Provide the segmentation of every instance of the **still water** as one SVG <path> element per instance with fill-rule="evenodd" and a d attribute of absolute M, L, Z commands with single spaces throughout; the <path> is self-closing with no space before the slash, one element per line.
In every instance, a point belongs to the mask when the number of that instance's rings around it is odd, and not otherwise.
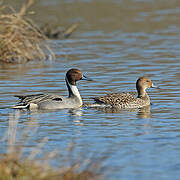
<path fill-rule="evenodd" d="M 29 126 L 37 130 L 27 134 L 32 138 L 23 146 L 26 153 L 31 152 L 34 147 L 46 137 L 48 138 L 48 142 L 42 147 L 42 152 L 49 152 L 55 149 L 63 155 L 69 143 L 73 143 L 75 147 L 75 154 L 86 154 L 86 157 L 95 155 L 95 158 L 100 158 L 103 153 L 107 153 L 108 157 L 103 163 L 107 168 L 105 175 L 110 179 L 179 179 L 180 175 L 180 2 L 174 1 L 170 1 L 150 0 L 146 2 L 140 0 L 118 1 L 70 1 L 52 1 L 44 0 L 35 5 L 34 9 L 41 7 L 41 11 L 37 13 L 43 21 L 53 19 L 57 24 L 57 18 L 63 24 L 78 22 L 79 27 L 70 38 L 63 40 L 50 40 L 49 43 L 58 58 L 54 61 L 47 61 L 40 63 L 35 62 L 24 65 L 1 66 L 0 71 L 0 84 L 1 88 L 0 97 L 0 119 L 1 125 L 0 138 L 2 138 L 8 129 L 8 119 L 18 113 L 8 107 L 18 102 L 13 94 L 50 93 L 55 93 L 67 96 L 67 91 L 64 80 L 65 73 L 68 69 L 73 67 L 78 68 L 88 76 L 94 80 L 94 82 L 79 82 L 78 87 L 85 103 L 93 103 L 91 97 L 102 95 L 111 92 L 134 91 L 137 78 L 141 76 L 147 76 L 161 89 L 150 89 L 148 92 L 151 98 L 152 104 L 150 109 L 142 112 L 134 111 L 107 112 L 99 109 L 84 108 L 76 110 L 62 110 L 47 112 L 19 112 L 17 137 Z M 4 152 L 6 148 L 6 141 L 1 141 L 1 151 Z M 54 159 L 54 165 L 59 164 Z M 42 17 L 46 14 L 46 18 Z"/>

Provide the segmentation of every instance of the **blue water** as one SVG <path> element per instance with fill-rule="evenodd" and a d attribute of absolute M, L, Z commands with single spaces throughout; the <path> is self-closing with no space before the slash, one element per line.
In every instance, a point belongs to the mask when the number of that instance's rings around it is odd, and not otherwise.
<path fill-rule="evenodd" d="M 164 20 L 168 18 L 168 11 L 177 8 L 173 2 L 171 9 L 164 7 L 164 13 L 159 8 L 164 5 L 158 1 L 158 8 L 151 11 L 151 4 L 147 3 L 143 11 L 143 5 L 138 3 L 138 1 L 131 1 L 130 5 L 137 7 L 137 12 L 132 12 L 137 16 L 127 15 L 126 18 L 131 20 L 134 26 L 129 23 L 120 28 L 121 23 L 109 27 L 110 23 L 117 22 L 120 15 L 114 16 L 113 12 L 114 4 L 119 7 L 122 3 L 118 4 L 116 1 L 112 3 L 112 8 L 107 23 L 107 29 L 101 29 L 102 23 L 105 28 L 104 17 L 98 16 L 94 20 L 83 18 L 87 20 L 70 38 L 63 40 L 51 40 L 49 41 L 57 57 L 55 61 L 35 62 L 24 65 L 15 65 L 7 67 L 1 67 L 0 72 L 0 84 L 1 88 L 0 99 L 0 115 L 1 129 L 0 133 L 1 143 L 1 152 L 7 151 L 7 138 L 2 139 L 8 130 L 8 120 L 12 122 L 12 116 L 17 118 L 17 140 L 20 138 L 24 130 L 29 128 L 28 136 L 29 140 L 23 144 L 25 154 L 31 152 L 46 136 L 48 140 L 41 149 L 41 154 L 57 150 L 60 154 L 57 159 L 51 161 L 54 166 L 64 163 L 61 160 L 62 156 L 68 156 L 67 150 L 70 143 L 74 145 L 73 155 L 77 157 L 84 153 L 86 158 L 100 158 L 105 154 L 109 155 L 101 164 L 108 169 L 103 173 L 110 179 L 153 179 L 162 180 L 179 179 L 180 175 L 180 74 L 179 72 L 180 68 L 179 21 L 173 19 L 179 15 L 179 11 L 172 11 L 168 23 Z M 16 94 L 49 93 L 55 93 L 67 96 L 67 91 L 64 80 L 65 71 L 73 67 L 78 68 L 89 77 L 95 80 L 94 82 L 79 82 L 78 87 L 85 103 L 93 103 L 92 97 L 99 96 L 110 92 L 135 91 L 135 83 L 138 77 L 143 76 L 149 76 L 153 83 L 161 87 L 157 89 L 148 90 L 152 102 L 151 109 L 142 112 L 134 111 L 109 112 L 98 109 L 83 108 L 76 110 L 68 110 L 28 112 L 17 112 L 9 108 L 13 104 L 17 103 L 17 99 L 12 95 Z M 94 2 L 88 1 L 81 4 L 90 4 L 90 10 L 93 6 Z M 158 20 L 159 26 L 153 26 L 152 22 L 157 22 L 158 16 L 162 16 Z M 68 17 L 72 20 L 76 17 Z M 148 25 L 146 17 L 150 22 Z"/>

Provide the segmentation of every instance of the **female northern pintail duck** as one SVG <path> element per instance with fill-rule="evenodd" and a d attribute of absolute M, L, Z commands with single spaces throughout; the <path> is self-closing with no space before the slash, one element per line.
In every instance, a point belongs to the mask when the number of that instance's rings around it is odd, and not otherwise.
<path fill-rule="evenodd" d="M 123 109 L 136 108 L 140 108 L 145 106 L 150 105 L 150 99 L 146 91 L 147 88 L 155 87 L 150 79 L 146 77 L 141 77 L 137 80 L 136 85 L 137 92 L 138 94 L 136 98 L 134 93 L 116 93 L 108 94 L 104 96 L 92 98 L 95 100 L 96 104 L 97 103 L 101 105 L 106 105 L 112 107 Z"/>
<path fill-rule="evenodd" d="M 20 102 L 12 108 L 17 109 L 23 109 L 27 108 L 32 109 L 54 109 L 73 108 L 77 108 L 82 106 L 82 99 L 76 85 L 76 82 L 80 80 L 86 80 L 91 81 L 91 79 L 86 78 L 88 77 L 83 76 L 80 70 L 76 69 L 71 69 L 67 71 L 65 78 L 66 83 L 69 93 L 69 97 L 65 97 L 53 94 L 45 94 L 25 95 L 18 95 L 14 96 L 20 98 Z"/>

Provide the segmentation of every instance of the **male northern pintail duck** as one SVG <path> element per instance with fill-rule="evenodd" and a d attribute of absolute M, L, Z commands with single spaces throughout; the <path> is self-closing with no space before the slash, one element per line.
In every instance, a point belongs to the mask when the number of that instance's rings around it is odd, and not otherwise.
<path fill-rule="evenodd" d="M 138 92 L 137 97 L 135 97 L 135 93 L 116 93 L 108 94 L 104 96 L 98 97 L 93 98 L 97 104 L 104 105 L 121 109 L 138 108 L 139 108 L 150 105 L 150 99 L 146 91 L 147 88 L 155 87 L 150 79 L 146 77 L 141 77 L 137 80 L 136 84 L 137 94 Z"/>
<path fill-rule="evenodd" d="M 88 77 L 83 76 L 80 70 L 76 69 L 71 69 L 67 71 L 65 78 L 66 83 L 69 93 L 69 97 L 65 97 L 53 94 L 45 94 L 25 95 L 18 95 L 14 96 L 20 98 L 20 102 L 12 108 L 17 109 L 26 109 L 24 108 L 33 109 L 54 109 L 73 108 L 77 108 L 82 106 L 82 99 L 76 85 L 76 82 L 80 80 L 86 80 L 91 81 L 91 79 L 86 78 Z"/>

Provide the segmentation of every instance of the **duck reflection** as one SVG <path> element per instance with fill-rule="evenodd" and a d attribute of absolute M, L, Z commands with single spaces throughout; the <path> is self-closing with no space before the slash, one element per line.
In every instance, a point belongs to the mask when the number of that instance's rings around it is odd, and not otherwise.
<path fill-rule="evenodd" d="M 93 107 L 89 106 L 88 109 L 89 107 L 100 111 L 106 113 L 116 113 L 131 112 L 137 112 L 137 118 L 141 118 L 145 119 L 150 118 L 152 117 L 151 110 L 151 106 L 149 105 L 147 106 L 145 106 L 141 108 L 138 108 L 124 109 L 114 107 L 106 106 L 102 107 L 104 106 L 99 106 L 99 107 L 97 106 Z"/>

